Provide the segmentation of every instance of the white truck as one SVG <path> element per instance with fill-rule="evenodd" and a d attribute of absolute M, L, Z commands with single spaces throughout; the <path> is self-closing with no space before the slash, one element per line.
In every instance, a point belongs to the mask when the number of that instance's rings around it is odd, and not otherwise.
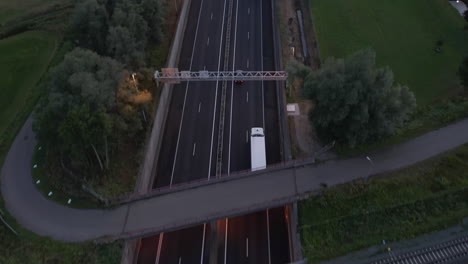
<path fill-rule="evenodd" d="M 261 170 L 266 168 L 266 157 L 265 142 L 265 138 L 263 128 L 255 127 L 254 126 L 251 130 L 250 140 L 251 146 L 251 170 L 254 171 Z"/>

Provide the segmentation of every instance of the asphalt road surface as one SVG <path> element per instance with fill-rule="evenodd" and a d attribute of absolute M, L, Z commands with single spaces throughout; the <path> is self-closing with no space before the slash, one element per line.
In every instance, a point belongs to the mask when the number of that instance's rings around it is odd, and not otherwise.
<path fill-rule="evenodd" d="M 210 254 L 220 263 L 287 263 L 289 259 L 288 231 L 285 219 L 284 207 L 242 216 L 236 217 L 142 239 L 137 263 L 209 263 Z M 179 70 L 208 70 L 212 71 L 223 70 L 226 65 L 226 70 L 274 70 L 271 2 L 267 0 L 233 0 L 228 63 L 224 66 L 225 58 L 226 37 L 229 12 L 229 0 L 222 1 L 212 0 L 192 0 L 179 63 Z M 176 184 L 198 179 L 216 177 L 218 135 L 222 102 L 222 82 L 191 82 L 175 85 L 164 135 L 164 142 L 162 146 L 153 188 Z M 256 81 L 239 85 L 227 81 L 225 103 L 222 161 L 221 174 L 250 169 L 250 153 L 249 130 L 253 127 L 265 127 L 267 163 L 271 164 L 281 162 L 277 98 L 275 82 L 260 82 Z"/>

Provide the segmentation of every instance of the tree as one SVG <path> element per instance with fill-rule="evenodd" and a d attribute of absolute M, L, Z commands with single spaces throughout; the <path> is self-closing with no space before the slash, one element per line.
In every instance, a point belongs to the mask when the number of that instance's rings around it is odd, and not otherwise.
<path fill-rule="evenodd" d="M 319 136 L 328 140 L 333 140 L 353 147 L 359 144 L 377 139 L 383 136 L 393 134 L 397 128 L 401 126 L 416 106 L 416 101 L 412 92 L 405 86 L 395 84 L 392 71 L 387 67 L 375 69 L 375 52 L 371 50 L 365 50 L 356 53 L 345 59 L 328 59 L 319 71 L 311 73 L 306 79 L 304 86 L 304 95 L 308 98 L 314 100 L 316 104 L 315 108 L 311 111 L 310 117 L 317 130 Z"/>
<path fill-rule="evenodd" d="M 141 14 L 144 19 L 147 23 L 149 28 L 148 33 L 149 40 L 153 43 L 156 44 L 160 43 L 162 36 L 161 26 L 163 25 L 164 16 L 165 12 L 162 5 L 161 6 L 161 1 L 157 0 L 142 0 L 141 5 L 141 10 L 142 10 Z"/>
<path fill-rule="evenodd" d="M 461 80 L 462 85 L 466 88 L 468 88 L 468 57 L 466 57 L 462 62 L 459 68 L 458 74 Z"/>
<path fill-rule="evenodd" d="M 288 84 L 292 86 L 294 82 L 298 80 L 300 81 L 304 81 L 309 74 L 311 73 L 311 69 L 303 64 L 299 62 L 296 60 L 293 60 L 289 61 L 285 69 L 287 71 L 288 75 Z"/>
<path fill-rule="evenodd" d="M 49 96 L 42 103 L 36 114 L 35 129 L 40 142 L 61 153 L 78 166 L 91 170 L 95 165 L 99 165 L 101 170 L 108 167 L 109 159 L 108 155 L 110 146 L 108 142 L 112 138 L 117 127 L 115 117 L 117 112 L 116 91 L 122 79 L 122 65 L 114 60 L 100 56 L 93 52 L 77 48 L 66 55 L 64 61 L 52 70 Z"/>
<path fill-rule="evenodd" d="M 78 41 L 79 46 L 93 50 L 100 54 L 104 53 L 106 49 L 106 37 L 109 26 L 109 20 L 107 11 L 104 4 L 99 3 L 95 0 L 87 0 L 77 4 L 75 11 L 73 13 L 71 23 L 73 31 Z"/>

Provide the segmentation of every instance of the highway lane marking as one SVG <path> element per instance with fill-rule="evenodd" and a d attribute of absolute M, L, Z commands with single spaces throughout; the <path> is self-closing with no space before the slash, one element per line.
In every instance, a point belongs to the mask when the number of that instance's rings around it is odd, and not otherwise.
<path fill-rule="evenodd" d="M 269 222 L 269 209 L 266 210 L 267 222 L 267 236 L 268 252 L 268 256 L 269 264 L 271 264 L 271 257 L 270 240 L 270 234 L 269 229 L 270 231 Z"/>
<path fill-rule="evenodd" d="M 249 59 L 247 59 L 247 68 L 249 68 Z"/>
<path fill-rule="evenodd" d="M 177 263 L 181 264 L 181 261 L 182 257 L 179 257 L 179 262 Z"/>
<path fill-rule="evenodd" d="M 215 100 L 213 115 L 212 135 L 211 139 L 210 154 L 208 170 L 208 180 L 210 179 L 211 175 L 211 165 L 213 153 L 214 133 L 216 117 L 216 113 L 217 101 L 218 93 L 219 81 L 216 81 L 216 88 L 214 102 Z M 221 52 L 223 40 L 222 39 L 224 31 L 225 16 L 226 6 L 227 0 L 225 0 L 224 3 L 223 13 L 222 24 L 222 30 L 220 36 L 219 54 L 218 63 L 218 71 L 220 70 L 221 64 L 221 56 L 222 52 Z"/>
<path fill-rule="evenodd" d="M 264 55 L 263 54 L 263 0 L 261 0 L 260 3 L 260 8 L 261 12 L 260 16 L 261 38 L 260 36 L 261 42 L 261 50 L 260 54 Z M 262 106 L 263 122 L 263 126 L 265 129 L 265 113 L 264 94 L 264 82 L 263 80 L 261 81 L 262 85 Z M 264 66 L 263 61 L 263 57 L 262 55 L 261 64 L 261 68 L 263 72 Z"/>
<path fill-rule="evenodd" d="M 249 243 L 248 237 L 246 237 L 246 256 L 248 259 L 249 255 L 249 245 L 248 247 Z"/>
<path fill-rule="evenodd" d="M 248 32 L 248 40 L 250 40 L 250 32 Z"/>
<path fill-rule="evenodd" d="M 160 256 L 163 240 L 164 233 L 161 233 L 159 236 L 159 240 L 158 244 L 157 253 L 156 257 L 155 264 L 159 264 Z"/>
<path fill-rule="evenodd" d="M 248 9 L 248 13 L 250 16 L 250 6 Z"/>
<path fill-rule="evenodd" d="M 227 243 L 228 227 L 228 220 L 226 217 L 225 233 L 225 244 L 224 259 L 224 264 L 228 263 L 227 262 Z"/>
<path fill-rule="evenodd" d="M 210 40 L 210 38 L 208 36 L 207 42 L 207 46 L 209 46 Z"/>
<path fill-rule="evenodd" d="M 205 244 L 206 228 L 206 223 L 204 223 L 203 233 L 202 244 L 201 255 L 200 264 L 203 264 L 204 250 Z"/>
<path fill-rule="evenodd" d="M 188 91 L 189 82 L 187 82 L 186 87 L 183 106 L 182 113 L 182 115 L 179 128 L 178 136 L 176 146 L 176 151 L 175 153 L 173 166 L 171 176 L 169 188 L 171 188 L 173 180 L 176 163 L 177 160 L 178 148 L 180 142 L 180 138 L 184 117 L 186 102 Z M 189 69 L 191 71 L 192 67 L 196 42 L 198 34 L 199 25 L 201 14 L 202 13 L 204 0 L 202 0 L 201 3 L 198 17 L 195 35 L 194 42 L 192 50 L 192 54 Z"/>
<path fill-rule="evenodd" d="M 213 20 L 213 13 L 211 13 L 211 20 Z"/>
<path fill-rule="evenodd" d="M 248 137 L 249 139 L 248 131 L 247 129 L 246 132 L 246 143 L 248 143 Z"/>
<path fill-rule="evenodd" d="M 194 156 L 196 151 L 196 141 L 193 146 L 192 156 Z"/>
<path fill-rule="evenodd" d="M 200 113 L 201 109 L 201 103 L 200 101 L 198 109 L 198 113 Z"/>
<path fill-rule="evenodd" d="M 229 139 L 228 160 L 228 164 L 227 173 L 229 176 L 230 172 L 230 163 L 231 151 L 232 131 L 232 118 L 233 100 L 234 82 L 232 82 L 231 89 L 231 99 L 230 116 L 230 120 Z M 235 66 L 236 54 L 236 47 L 237 35 L 238 15 L 238 7 L 239 1 L 237 0 L 236 3 L 236 16 L 234 40 L 234 46 L 233 61 L 232 68 L 233 70 Z"/>
<path fill-rule="evenodd" d="M 246 101 L 247 102 L 248 102 L 249 96 L 249 94 L 247 90 Z"/>

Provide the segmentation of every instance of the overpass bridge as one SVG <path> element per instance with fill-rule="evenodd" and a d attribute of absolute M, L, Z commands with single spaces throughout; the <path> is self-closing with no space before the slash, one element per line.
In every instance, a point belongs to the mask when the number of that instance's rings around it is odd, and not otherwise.
<path fill-rule="evenodd" d="M 20 132 L 8 154 L 1 172 L 1 190 L 7 209 L 20 225 L 38 234 L 66 241 L 76 241 L 95 240 L 102 241 L 145 236 L 199 224 L 210 220 L 224 218 L 282 205 L 311 196 L 320 192 L 324 185 L 333 186 L 368 177 L 371 174 L 376 174 L 407 166 L 449 150 L 468 142 L 468 120 L 434 131 L 406 142 L 372 154 L 370 161 L 364 157 L 329 161 L 312 165 L 310 160 L 298 161 L 256 172 L 240 174 L 203 182 L 198 182 L 170 189 L 161 189 L 148 195 L 131 197 L 112 209 L 94 210 L 75 209 L 60 205 L 42 196 L 36 188 L 31 178 L 31 162 L 36 142 L 31 127 L 32 120 L 28 120 Z"/>

